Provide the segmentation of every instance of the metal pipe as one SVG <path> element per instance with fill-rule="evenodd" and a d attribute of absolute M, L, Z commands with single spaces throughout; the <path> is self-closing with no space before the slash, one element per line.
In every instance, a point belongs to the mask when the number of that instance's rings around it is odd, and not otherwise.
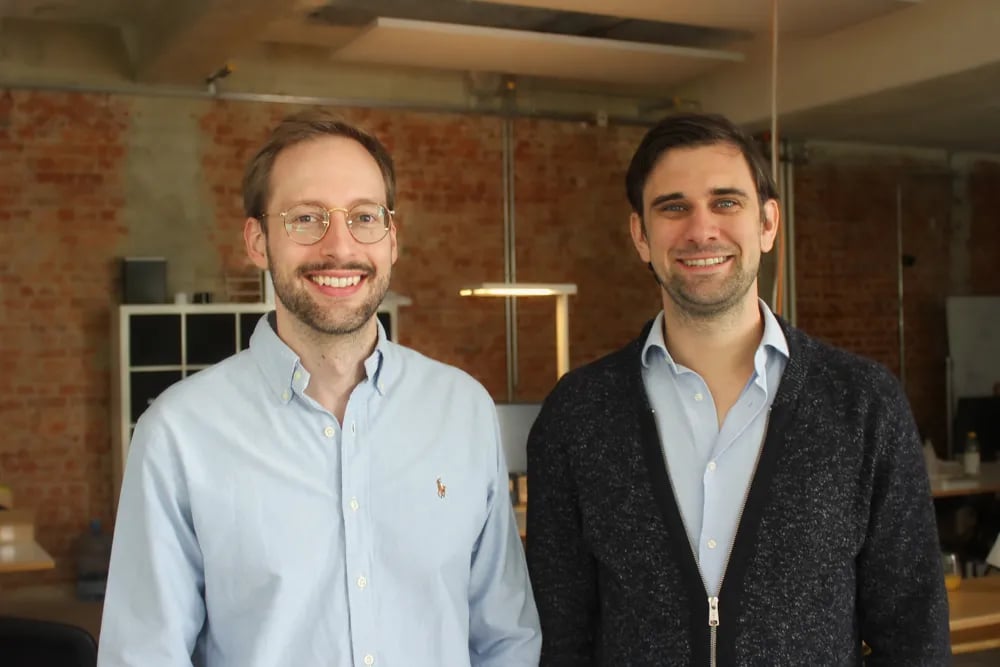
<path fill-rule="evenodd" d="M 512 136 L 513 132 L 513 122 L 506 117 L 502 121 L 502 168 L 503 204 L 504 264 L 504 279 L 506 283 L 516 282 L 516 266 L 513 261 L 514 233 L 513 166 Z M 513 402 L 517 379 L 517 360 L 518 354 L 516 321 L 517 317 L 516 300 L 512 297 L 505 297 L 505 326 L 507 389 L 507 402 Z"/>
<path fill-rule="evenodd" d="M 786 202 L 786 222 L 785 226 L 787 242 L 786 246 L 787 266 L 786 278 L 788 306 L 787 320 L 793 325 L 797 325 L 797 300 L 795 272 L 795 219 L 794 208 L 795 204 L 794 191 L 794 161 L 790 159 L 784 164 L 785 174 L 785 189 L 784 198 Z"/>
<path fill-rule="evenodd" d="M 778 78 L 777 74 L 778 60 L 778 0 L 772 0 L 771 23 L 771 88 L 770 92 L 771 122 L 771 164 L 772 178 L 776 184 L 781 183 L 778 176 L 779 172 L 780 153 L 778 140 L 777 107 L 777 96 Z M 778 315 L 785 315 L 785 258 L 786 248 L 784 227 L 779 224 L 777 232 L 777 247 L 774 278 L 773 300 L 774 310 Z M 782 189 L 779 184 L 779 195 Z"/>
<path fill-rule="evenodd" d="M 433 113 L 449 113 L 490 117 L 499 116 L 510 119 L 525 118 L 576 122 L 595 123 L 596 113 L 523 110 L 503 108 L 491 109 L 474 108 L 466 105 L 378 99 L 329 97 L 223 91 L 170 86 L 135 85 L 127 86 L 118 85 L 29 83 L 0 81 L 0 89 L 52 92 L 70 92 L 148 97 L 162 97 L 205 100 L 216 100 L 297 105 L 372 108 L 415 111 Z M 607 122 L 618 125 L 650 126 L 656 122 L 632 116 L 610 115 L 603 117 Z"/>
<path fill-rule="evenodd" d="M 899 370 L 901 384 L 905 392 L 906 388 L 904 310 L 903 251 L 902 182 L 897 182 L 896 195 L 897 261 L 898 320 Z"/>

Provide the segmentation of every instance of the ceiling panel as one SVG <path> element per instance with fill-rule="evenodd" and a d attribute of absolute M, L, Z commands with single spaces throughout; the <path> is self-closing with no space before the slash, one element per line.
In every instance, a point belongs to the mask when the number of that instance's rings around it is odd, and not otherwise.
<path fill-rule="evenodd" d="M 366 31 L 334 54 L 335 60 L 456 70 L 488 71 L 530 76 L 610 83 L 644 85 L 676 84 L 722 63 L 743 61 L 743 55 L 735 52 L 667 46 L 530 32 L 396 19 L 378 18 Z"/>
<path fill-rule="evenodd" d="M 621 0 L 611 3 L 606 0 L 472 0 L 472 1 L 609 15 L 630 18 L 759 32 L 770 31 L 772 6 L 772 0 L 638 0 Z M 779 25 L 782 32 L 817 34 L 833 31 L 896 10 L 910 6 L 922 0 L 779 0 Z"/>

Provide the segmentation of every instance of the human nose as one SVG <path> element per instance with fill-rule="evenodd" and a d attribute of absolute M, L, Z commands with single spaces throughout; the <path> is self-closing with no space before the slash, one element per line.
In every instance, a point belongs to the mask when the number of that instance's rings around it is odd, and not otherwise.
<path fill-rule="evenodd" d="M 347 210 L 338 208 L 329 209 L 329 223 L 326 233 L 320 242 L 323 254 L 334 256 L 352 254 L 355 242 L 347 222 Z"/>
<path fill-rule="evenodd" d="M 703 207 L 697 207 L 692 210 L 688 220 L 688 225 L 686 230 L 689 241 L 699 243 L 718 240 L 719 235 L 719 229 L 718 222 L 715 215 L 710 211 Z"/>

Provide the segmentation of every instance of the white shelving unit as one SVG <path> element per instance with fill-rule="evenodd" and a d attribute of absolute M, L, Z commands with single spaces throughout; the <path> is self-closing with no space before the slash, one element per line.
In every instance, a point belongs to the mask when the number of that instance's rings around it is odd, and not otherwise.
<path fill-rule="evenodd" d="M 248 347 L 251 334 L 261 316 L 274 308 L 267 303 L 213 303 L 209 304 L 161 304 L 121 305 L 113 313 L 112 330 L 111 409 L 113 492 L 117 501 L 132 432 L 139 417 L 149 404 L 167 387 Z M 410 304 L 410 299 L 389 292 L 377 314 L 392 341 L 398 339 L 398 307 Z"/>

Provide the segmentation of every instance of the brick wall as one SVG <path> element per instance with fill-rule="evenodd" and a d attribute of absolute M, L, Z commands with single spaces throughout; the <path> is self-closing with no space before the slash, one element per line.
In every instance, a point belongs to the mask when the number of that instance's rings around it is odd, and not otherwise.
<path fill-rule="evenodd" d="M 1000 188 L 1000 163 L 981 161 L 974 164 L 968 179 L 967 197 L 971 214 L 968 243 L 970 286 L 969 295 L 1000 295 L 1000 213 L 997 209 L 996 194 Z"/>
<path fill-rule="evenodd" d="M 109 321 L 118 299 L 116 258 L 132 255 L 162 255 L 168 259 L 168 290 L 224 292 L 224 274 L 247 270 L 241 235 L 243 220 L 240 185 L 244 165 L 276 120 L 296 109 L 286 105 L 5 90 L 0 100 L 0 395 L 0 479 L 13 485 L 18 505 L 37 509 L 38 539 L 58 560 L 55 572 L 3 577 L 0 587 L 67 579 L 73 576 L 72 542 L 93 516 L 111 522 L 112 493 L 109 448 Z M 499 118 L 370 109 L 342 109 L 344 116 L 374 131 L 387 144 L 397 164 L 400 254 L 391 288 L 413 300 L 400 311 L 401 342 L 472 373 L 501 401 L 507 399 L 503 299 L 460 298 L 458 288 L 467 283 L 503 280 L 502 122 Z M 520 280 L 578 282 L 581 294 L 571 301 L 572 360 L 576 366 L 620 345 L 656 307 L 655 294 L 627 241 L 627 209 L 622 184 L 626 158 L 641 135 L 640 128 L 605 128 L 553 122 L 517 121 L 517 210 Z M 555 380 L 553 303 L 521 301 L 521 377 L 516 400 L 541 400 Z"/>
<path fill-rule="evenodd" d="M 44 578 L 64 578 L 70 575 L 72 563 L 64 557 L 89 517 L 110 520 L 108 397 L 108 314 L 114 286 L 113 252 L 125 231 L 122 223 L 124 138 L 129 119 L 128 102 L 108 96 L 9 92 L 0 92 L 0 434 L 0 479 L 13 484 L 16 502 L 37 510 L 37 540 L 59 558 L 57 571 Z"/>
<path fill-rule="evenodd" d="M 169 259 L 168 290 L 223 292 L 225 273 L 244 270 L 240 182 L 245 162 L 277 119 L 295 109 L 287 105 L 0 90 L 0 430 L 0 479 L 13 485 L 18 503 L 38 510 L 38 539 L 58 560 L 55 572 L 2 577 L 0 587 L 73 578 L 72 541 L 94 516 L 110 522 L 112 492 L 109 447 L 109 321 L 117 299 L 116 258 L 160 253 Z M 343 115 L 374 130 L 392 150 L 399 173 L 398 217 L 400 252 L 391 287 L 414 302 L 400 311 L 401 342 L 472 373 L 501 401 L 507 400 L 503 300 L 462 298 L 456 291 L 466 283 L 503 280 L 502 121 L 496 117 L 345 108 Z M 571 366 L 583 364 L 623 344 L 657 310 L 658 294 L 629 242 L 622 173 L 643 129 L 519 119 L 514 124 L 517 279 L 525 282 L 576 282 L 580 293 L 570 299 Z M 908 170 L 897 165 L 817 164 L 799 168 L 796 199 L 800 325 L 809 331 L 899 369 L 896 317 L 895 186 Z M 907 388 L 923 427 L 942 430 L 943 296 L 948 293 L 949 258 L 937 248 L 949 242 L 950 187 L 930 177 L 907 177 L 904 221 L 908 251 L 918 260 L 906 273 Z M 554 305 L 551 299 L 518 300 L 519 378 L 514 400 L 540 400 L 555 381 Z M 968 178 L 971 207 L 970 274 L 976 293 L 997 293 L 997 229 L 990 204 L 1000 170 L 984 163 Z"/>
<path fill-rule="evenodd" d="M 1000 262 L 1000 229 L 991 205 L 992 194 L 1000 185 L 1000 167 L 987 161 L 974 165 L 968 174 L 956 173 L 940 164 L 880 156 L 859 160 L 855 157 L 818 161 L 798 166 L 795 175 L 796 268 L 798 323 L 803 329 L 829 342 L 880 361 L 898 375 L 905 370 L 905 388 L 921 431 L 932 439 L 942 456 L 947 442 L 945 366 L 947 347 L 945 304 L 947 295 L 1000 294 L 1000 279 L 995 268 Z M 903 269 L 903 352 L 906 364 L 900 364 L 900 338 L 897 223 L 903 227 L 902 254 L 913 258 L 913 264 Z M 961 229 L 956 206 L 969 212 L 968 231 Z M 967 233 L 968 240 L 960 253 L 950 253 L 953 242 Z M 902 203 L 897 209 L 897 189 Z"/>

